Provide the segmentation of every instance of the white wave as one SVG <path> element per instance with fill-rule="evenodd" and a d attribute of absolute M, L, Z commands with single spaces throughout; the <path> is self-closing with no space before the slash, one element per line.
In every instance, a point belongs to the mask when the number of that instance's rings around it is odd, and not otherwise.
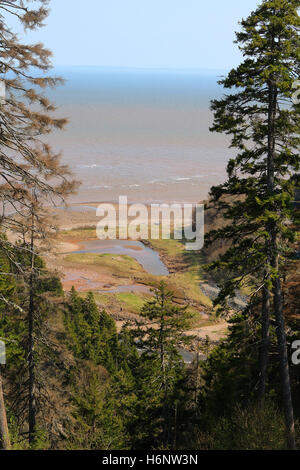
<path fill-rule="evenodd" d="M 111 189 L 112 187 L 113 186 L 105 185 L 98 185 L 94 186 L 88 186 L 87 190 L 88 189 Z"/>

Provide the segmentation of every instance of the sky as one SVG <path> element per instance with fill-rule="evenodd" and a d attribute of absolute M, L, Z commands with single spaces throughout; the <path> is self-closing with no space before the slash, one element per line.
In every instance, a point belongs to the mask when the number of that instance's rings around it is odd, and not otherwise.
<path fill-rule="evenodd" d="M 53 65 L 58 66 L 93 66 L 190 69 L 213 69 L 224 70 L 235 66 L 241 61 L 241 55 L 234 41 L 234 33 L 238 28 L 238 22 L 256 8 L 258 0 L 89 0 L 85 2 L 81 0 L 50 0 L 51 13 L 46 22 L 46 26 L 37 32 L 27 34 L 29 41 L 41 41 L 54 52 Z"/>

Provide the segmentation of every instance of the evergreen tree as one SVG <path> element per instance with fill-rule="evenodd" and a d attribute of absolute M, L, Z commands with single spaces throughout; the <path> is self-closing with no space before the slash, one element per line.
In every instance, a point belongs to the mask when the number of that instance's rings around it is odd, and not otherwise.
<path fill-rule="evenodd" d="M 34 417 L 40 412 L 42 406 L 46 406 L 48 382 L 43 369 L 44 358 L 53 356 L 53 345 L 50 339 L 47 324 L 47 320 L 57 305 L 54 300 L 62 294 L 61 282 L 45 269 L 45 265 L 40 257 L 35 256 L 33 270 L 31 266 L 33 252 L 29 250 L 20 250 L 17 245 L 12 259 L 17 262 L 20 257 L 23 267 L 23 276 L 20 276 L 19 270 L 15 266 L 15 262 L 11 263 L 5 250 L 1 256 L 1 270 L 3 274 L 0 278 L 0 291 L 4 300 L 0 301 L 1 314 L 0 321 L 0 337 L 6 342 L 6 353 L 7 363 L 3 371 L 5 382 L 9 388 L 9 417 L 15 419 L 15 423 L 20 433 L 27 432 L 29 422 L 28 418 L 29 414 L 25 413 L 26 406 L 29 410 L 30 395 L 33 389 L 29 386 L 29 345 L 28 337 L 29 325 L 30 297 L 34 307 L 32 311 L 32 330 L 35 339 L 32 357 L 36 378 L 34 382 L 34 395 L 36 406 Z M 34 283 L 30 285 L 30 273 L 34 271 Z M 35 437 L 35 430 L 31 429 L 31 435 Z"/>
<path fill-rule="evenodd" d="M 129 366 L 136 365 L 139 360 L 137 352 L 127 331 L 123 331 L 120 342 L 119 342 L 114 321 L 104 310 L 100 311 L 95 302 L 93 294 L 89 293 L 83 300 L 72 287 L 68 302 L 65 317 L 65 323 L 68 334 L 68 345 L 75 355 L 76 364 L 71 373 L 73 414 L 76 420 L 75 429 L 75 435 L 70 445 L 81 448 L 98 449 L 125 449 L 129 444 L 128 433 L 131 429 L 137 398 L 135 392 L 136 383 Z"/>
<path fill-rule="evenodd" d="M 140 366 L 136 372 L 138 395 L 138 409 L 136 413 L 137 418 L 136 427 L 135 445 L 141 445 L 143 449 L 148 445 L 171 447 L 174 443 L 174 435 L 176 435 L 176 415 L 177 411 L 176 400 L 180 395 L 181 383 L 186 373 L 184 365 L 179 352 L 179 347 L 190 343 L 191 338 L 184 333 L 188 327 L 191 315 L 186 311 L 186 307 L 180 307 L 174 303 L 174 294 L 168 290 L 165 284 L 161 282 L 158 288 L 154 290 L 154 298 L 145 303 L 140 312 L 144 320 L 138 320 L 132 333 L 138 346 L 142 352 Z"/>
<path fill-rule="evenodd" d="M 116 370 L 119 352 L 119 347 L 117 333 L 115 323 L 104 310 L 100 312 L 95 302 L 93 294 L 89 292 L 85 299 L 80 298 L 74 288 L 72 288 L 67 306 L 65 318 L 65 322 L 69 336 L 69 345 L 76 356 L 81 359 L 93 361 L 96 365 L 101 365 L 111 372 Z"/>
<path fill-rule="evenodd" d="M 55 108 L 44 94 L 45 89 L 61 83 L 62 79 L 51 77 L 47 73 L 51 67 L 51 52 L 40 43 L 34 44 L 23 43 L 11 27 L 10 18 L 16 19 L 23 30 L 35 30 L 41 27 L 48 14 L 47 4 L 49 0 L 38 0 L 34 2 L 27 0 L 6 0 L 0 2 L 0 30 L 1 34 L 0 55 L 0 63 L 1 79 L 4 84 L 6 95 L 4 101 L 0 106 L 1 126 L 1 137 L 0 166 L 1 170 L 0 187 L 4 210 L 1 216 L 1 226 L 14 230 L 20 227 L 21 223 L 26 223 L 26 214 L 22 215 L 22 209 L 30 208 L 32 200 L 32 188 L 36 188 L 39 193 L 40 202 L 49 200 L 56 197 L 63 197 L 73 189 L 73 182 L 68 180 L 69 172 L 68 168 L 60 163 L 60 155 L 57 154 L 40 138 L 55 129 L 61 129 L 67 123 L 66 119 L 56 118 L 53 114 Z M 5 207 L 14 208 L 20 215 L 19 221 L 11 217 L 5 212 Z"/>
<path fill-rule="evenodd" d="M 59 279 L 47 270 L 44 261 L 32 250 L 24 250 L 25 256 L 21 256 L 21 252 L 17 246 L 15 259 L 22 257 L 23 273 L 21 277 L 13 264 L 16 281 L 15 297 L 20 309 L 18 314 L 15 308 L 11 308 L 11 315 L 8 322 L 3 323 L 3 327 L 9 338 L 13 338 L 14 343 L 11 354 L 9 373 L 9 381 L 11 382 L 12 410 L 22 433 L 28 428 L 29 445 L 35 447 L 39 438 L 39 430 L 40 426 L 36 419 L 43 417 L 42 409 L 48 406 L 49 398 L 48 394 L 49 386 L 44 364 L 51 359 L 55 362 L 56 349 L 57 345 L 50 338 L 48 322 L 49 318 L 58 307 L 58 303 L 61 302 L 62 287 Z M 28 410 L 27 417 L 25 411 L 26 405 Z"/>
<path fill-rule="evenodd" d="M 1 231 L 12 230 L 22 242 L 16 246 L 6 239 L 0 237 L 0 245 L 15 270 L 23 276 L 29 275 L 25 282 L 28 294 L 27 315 L 28 334 L 27 352 L 29 376 L 28 380 L 29 408 L 29 441 L 33 442 L 35 429 L 36 403 L 35 345 L 37 308 L 35 297 L 37 279 L 35 262 L 36 254 L 35 238 L 45 238 L 48 225 L 45 220 L 42 205 L 52 203 L 54 199 L 62 200 L 74 189 L 74 182 L 69 179 L 70 173 L 67 167 L 60 163 L 60 158 L 41 137 L 46 135 L 55 129 L 61 129 L 66 123 L 65 119 L 56 118 L 53 113 L 55 108 L 44 94 L 44 90 L 62 81 L 47 74 L 51 66 L 50 59 L 51 53 L 41 44 L 23 44 L 10 26 L 9 18 L 12 17 L 19 22 L 23 30 L 33 30 L 41 27 L 48 14 L 48 0 L 37 0 L 34 4 L 27 0 L 0 1 L 1 58 L 0 62 L 1 80 L 5 89 L 5 96 L 0 105 L 1 134 L 0 165 L 1 170 L 0 189 L 2 202 Z M 7 305 L 11 302 L 1 293 L 0 295 Z M 31 254 L 30 265 L 26 264 L 29 252 Z M 11 210 L 15 211 L 15 216 L 11 216 Z M 15 304 L 16 310 L 21 308 Z"/>
<path fill-rule="evenodd" d="M 300 141 L 299 134 L 300 124 L 299 109 L 291 100 L 294 79 L 299 76 L 299 30 L 300 22 L 298 11 L 300 4 L 298 0 L 264 0 L 248 18 L 242 21 L 242 30 L 237 33 L 237 41 L 245 60 L 220 83 L 225 87 L 236 91 L 222 99 L 213 101 L 214 124 L 211 130 L 231 135 L 231 147 L 237 149 L 238 155 L 229 161 L 227 170 L 228 178 L 224 184 L 212 189 L 213 200 L 218 202 L 231 224 L 211 235 L 211 239 L 226 238 L 232 241 L 232 248 L 213 267 L 229 267 L 233 276 L 222 285 L 221 297 L 233 296 L 236 287 L 251 276 L 257 280 L 256 288 L 252 290 L 254 299 L 258 291 L 263 292 L 261 323 L 262 333 L 261 356 L 261 394 L 264 393 L 269 342 L 270 306 L 271 299 L 276 323 L 284 411 L 289 449 L 295 447 L 294 424 L 282 297 L 280 260 L 285 254 L 285 244 L 293 240 L 294 234 L 288 222 L 294 217 L 292 203 L 298 179 L 299 161 L 298 149 Z M 229 195 L 231 199 L 223 199 Z"/>
<path fill-rule="evenodd" d="M 101 366 L 96 365 L 90 361 L 80 361 L 73 375 L 73 386 L 74 390 L 72 395 L 73 407 L 73 415 L 76 420 L 75 425 L 74 433 L 70 443 L 72 448 L 99 450 L 116 450 L 126 448 L 126 434 L 122 416 L 118 411 L 120 396 L 114 397 L 111 392 L 110 377 L 106 370 Z"/>

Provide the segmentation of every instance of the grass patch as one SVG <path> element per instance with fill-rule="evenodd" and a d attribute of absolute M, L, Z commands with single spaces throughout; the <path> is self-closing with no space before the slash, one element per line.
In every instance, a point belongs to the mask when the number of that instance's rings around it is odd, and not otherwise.
<path fill-rule="evenodd" d="M 69 230 L 63 230 L 59 232 L 58 238 L 59 240 L 76 239 L 83 240 L 81 241 L 95 239 L 97 238 L 96 231 L 96 227 L 94 226 L 85 226 L 87 227 L 82 227 L 76 228 Z"/>
<path fill-rule="evenodd" d="M 153 249 L 157 251 L 162 252 L 167 256 L 173 259 L 174 260 L 180 260 L 182 259 L 185 248 L 183 244 L 180 240 L 175 240 L 171 238 L 172 239 L 166 240 L 155 240 L 151 239 L 150 242 Z"/>
<path fill-rule="evenodd" d="M 123 293 L 117 293 L 116 296 L 117 301 L 125 308 L 131 312 L 138 314 L 146 301 L 149 300 L 149 295 L 139 293 L 129 292 L 125 292 L 127 293 L 121 292 Z"/>
<path fill-rule="evenodd" d="M 69 254 L 65 256 L 64 260 L 68 263 L 76 265 L 83 265 L 96 268 L 101 268 L 101 270 L 116 277 L 135 278 L 135 279 L 151 277 L 135 259 L 127 255 L 104 254 L 86 253 L 79 253 L 75 254 Z"/>
<path fill-rule="evenodd" d="M 111 309 L 116 311 L 122 309 L 130 313 L 139 314 L 142 307 L 147 300 L 149 300 L 149 294 L 130 292 L 112 293 L 108 293 L 102 294 L 98 292 L 94 292 L 94 296 L 97 303 L 98 302 L 105 308 Z M 84 297 L 88 294 L 86 293 L 79 294 Z"/>

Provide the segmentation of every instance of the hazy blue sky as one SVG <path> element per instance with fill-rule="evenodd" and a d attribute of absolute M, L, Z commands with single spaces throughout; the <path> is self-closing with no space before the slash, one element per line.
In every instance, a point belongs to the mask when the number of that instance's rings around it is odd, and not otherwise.
<path fill-rule="evenodd" d="M 86 65 L 136 67 L 182 68 L 203 68 L 226 69 L 237 64 L 240 59 L 240 54 L 233 42 L 238 21 L 249 14 L 258 4 L 258 0 L 89 0 L 85 2 L 81 0 L 51 0 L 51 14 L 47 21 L 47 26 L 38 32 L 28 34 L 30 40 L 42 40 L 54 53 L 53 65 Z"/>

